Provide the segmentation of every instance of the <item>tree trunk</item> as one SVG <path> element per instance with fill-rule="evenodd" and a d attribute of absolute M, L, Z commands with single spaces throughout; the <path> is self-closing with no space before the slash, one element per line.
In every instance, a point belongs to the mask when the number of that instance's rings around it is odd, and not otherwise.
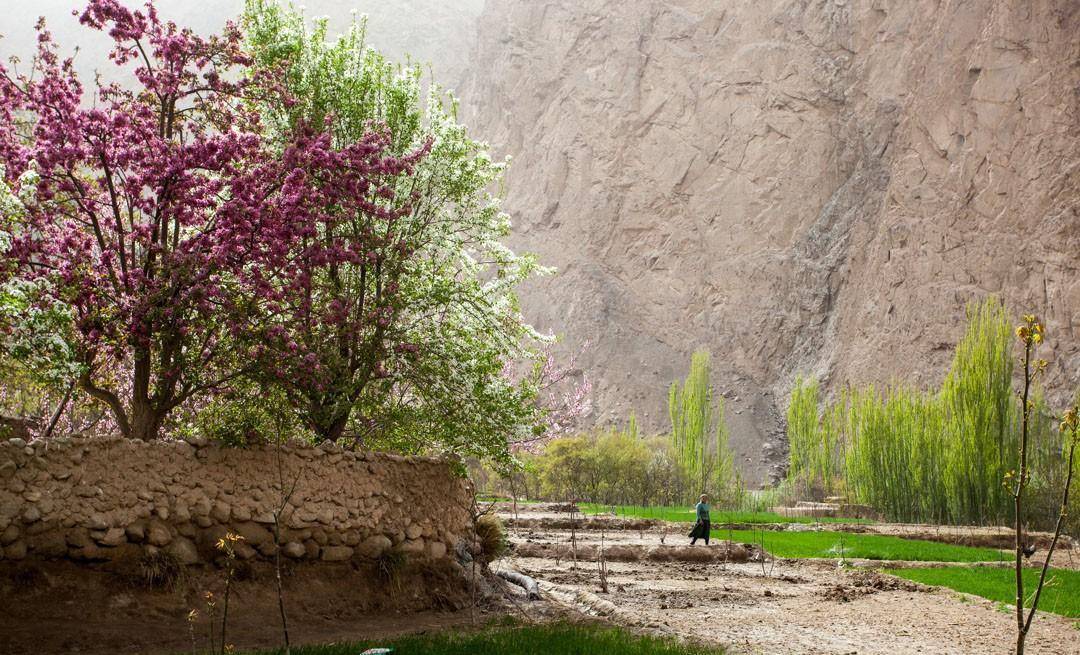
<path fill-rule="evenodd" d="M 498 568 L 493 571 L 497 576 L 510 582 L 522 588 L 526 591 L 528 600 L 540 600 L 541 596 L 537 582 L 534 579 L 515 570 L 506 568 Z"/>
<path fill-rule="evenodd" d="M 349 416 L 347 413 L 334 417 L 329 424 L 326 429 L 321 435 L 326 439 L 335 442 L 342 437 L 347 426 Z"/>
<path fill-rule="evenodd" d="M 1026 465 L 1030 414 L 1029 399 L 1031 380 L 1031 343 L 1025 343 L 1024 367 L 1024 384 L 1022 396 L 1022 419 L 1020 445 L 1018 456 L 1018 475 L 1014 492 L 1015 582 L 1015 593 L 1017 633 L 1015 655 L 1023 655 L 1027 631 L 1024 624 L 1024 587 L 1022 574 L 1023 570 L 1023 551 L 1024 545 L 1022 504 L 1027 472 Z"/>
<path fill-rule="evenodd" d="M 158 438 L 164 417 L 161 412 L 156 410 L 147 402 L 135 403 L 132 421 L 130 438 L 143 441 L 152 441 Z"/>
<path fill-rule="evenodd" d="M 134 355 L 134 365 L 132 385 L 131 412 L 131 438 L 143 441 L 151 441 L 156 439 L 164 417 L 164 412 L 154 406 L 150 398 L 151 356 L 147 349 L 138 348 Z"/>
<path fill-rule="evenodd" d="M 131 438 L 132 432 L 128 417 L 122 404 L 116 394 L 108 390 L 96 386 L 88 370 L 84 370 L 79 380 L 79 386 L 90 396 L 106 405 L 112 413 L 121 434 L 124 438 Z"/>

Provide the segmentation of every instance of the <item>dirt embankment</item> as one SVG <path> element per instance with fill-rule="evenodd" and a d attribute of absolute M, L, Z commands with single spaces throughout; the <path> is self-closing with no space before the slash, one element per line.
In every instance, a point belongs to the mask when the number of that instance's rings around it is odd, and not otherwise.
<path fill-rule="evenodd" d="M 568 517 L 532 517 L 520 515 L 516 517 L 509 516 L 504 518 L 504 524 L 510 528 L 531 529 L 590 530 L 654 530 L 662 527 L 666 522 L 653 519 L 586 517 L 579 516 L 575 518 Z"/>
<path fill-rule="evenodd" d="M 1000 526 L 939 526 L 919 524 L 876 523 L 863 525 L 845 524 L 834 528 L 845 532 L 875 534 L 939 542 L 965 546 L 1007 549 L 1014 548 L 1015 534 L 1011 528 Z M 1053 538 L 1053 533 L 1036 531 L 1025 532 L 1025 542 L 1044 550 L 1048 548 Z M 1077 540 L 1067 535 L 1061 535 L 1056 547 L 1067 550 L 1079 547 Z"/>
<path fill-rule="evenodd" d="M 193 631 L 200 650 L 208 647 L 209 624 L 206 591 L 216 595 L 218 620 L 223 607 L 224 573 L 211 567 L 151 571 L 136 564 L 119 569 L 112 565 L 92 566 L 62 561 L 0 563 L 0 654 L 17 655 L 68 653 L 115 655 L 120 653 L 161 654 L 191 651 Z M 292 644 L 313 643 L 377 637 L 468 623 L 469 593 L 460 573 L 449 564 L 404 565 L 381 572 L 376 564 L 338 563 L 285 563 L 284 594 Z M 227 641 L 242 649 L 278 647 L 281 643 L 281 625 L 273 566 L 263 562 L 238 562 L 238 575 L 230 596 Z M 198 613 L 194 621 L 188 621 L 191 609 Z"/>
<path fill-rule="evenodd" d="M 714 563 L 759 561 L 765 556 L 764 552 L 750 544 L 740 544 L 724 543 L 711 547 L 673 546 L 652 546 L 640 544 L 621 544 L 602 547 L 596 544 L 584 544 L 576 547 L 563 543 L 534 543 L 517 543 L 513 549 L 514 556 L 520 558 L 545 558 L 559 560 L 597 561 L 601 556 L 608 561 L 631 562 L 647 561 L 660 562 L 683 562 Z"/>

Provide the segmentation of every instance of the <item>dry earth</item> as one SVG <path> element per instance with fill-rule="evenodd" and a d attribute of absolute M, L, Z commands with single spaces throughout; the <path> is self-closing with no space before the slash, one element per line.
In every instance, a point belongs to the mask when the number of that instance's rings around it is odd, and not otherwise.
<path fill-rule="evenodd" d="M 193 626 L 201 648 L 207 647 L 208 622 L 203 592 L 213 591 L 222 603 L 222 572 L 209 567 L 192 567 L 168 589 L 148 589 L 138 570 L 122 570 L 111 564 L 97 566 L 54 561 L 44 562 L 0 563 L 0 653 L 5 655 L 86 654 L 115 655 L 125 653 L 154 654 L 190 653 L 192 645 L 188 614 L 192 608 L 200 612 Z M 378 583 L 376 574 L 347 564 L 323 563 L 316 565 L 287 565 L 285 579 L 285 597 L 293 645 L 368 639 L 472 625 L 473 619 L 484 621 L 489 609 L 501 613 L 502 607 L 468 609 L 470 599 L 450 570 L 403 570 L 398 584 Z M 228 640 L 241 650 L 280 646 L 280 621 L 272 567 L 259 561 L 249 566 L 242 562 L 241 579 L 234 587 L 229 609 Z"/>
<path fill-rule="evenodd" d="M 993 602 L 943 589 L 928 588 L 869 570 L 839 569 L 834 562 L 761 558 L 757 561 L 724 563 L 721 558 L 703 558 L 706 546 L 698 545 L 702 561 L 607 561 L 609 593 L 601 593 L 597 562 L 585 558 L 523 557 L 522 553 L 547 553 L 571 543 L 571 530 L 534 528 L 511 529 L 516 552 L 503 563 L 539 579 L 548 597 L 590 614 L 645 631 L 728 645 L 738 653 L 765 653 L 897 655 L 916 653 L 984 655 L 1009 652 L 1014 620 Z M 683 550 L 685 525 L 672 525 L 668 535 L 656 529 L 574 531 L 580 553 L 591 553 L 603 539 L 606 552 Z M 1029 639 L 1029 652 L 1051 655 L 1080 653 L 1080 633 L 1068 619 L 1043 613 L 1036 620 Z M 720 551 L 724 546 L 715 542 L 707 548 Z"/>

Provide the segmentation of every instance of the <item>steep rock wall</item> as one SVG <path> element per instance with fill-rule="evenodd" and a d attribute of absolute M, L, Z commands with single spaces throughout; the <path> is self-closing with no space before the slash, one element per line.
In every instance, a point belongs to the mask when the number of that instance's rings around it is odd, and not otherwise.
<path fill-rule="evenodd" d="M 703 346 L 713 353 L 717 384 L 727 397 L 733 439 L 744 473 L 760 482 L 781 454 L 782 411 L 796 373 L 816 374 L 831 388 L 899 377 L 924 386 L 940 382 L 963 323 L 966 302 L 999 293 L 1015 312 L 1034 310 L 1045 318 L 1051 337 L 1049 384 L 1053 398 L 1064 399 L 1080 377 L 1080 278 L 1076 276 L 1080 238 L 1080 6 L 1072 0 L 903 0 L 774 0 L 754 3 L 695 0 L 487 0 L 465 95 L 468 118 L 482 136 L 516 159 L 508 177 L 508 208 L 515 220 L 514 246 L 535 251 L 562 273 L 533 285 L 524 295 L 525 309 L 539 327 L 565 334 L 569 348 L 590 341 L 582 366 L 596 382 L 595 421 L 618 420 L 635 407 L 646 427 L 660 429 L 666 423 L 666 385 L 686 372 L 690 351 Z"/>
<path fill-rule="evenodd" d="M 336 561 L 377 558 L 389 549 L 398 549 L 414 560 L 450 561 L 459 542 L 471 543 L 471 497 L 467 480 L 454 475 L 447 463 L 432 459 L 348 452 L 329 447 L 263 447 L 236 449 L 182 442 L 140 442 L 111 438 L 39 441 L 27 446 L 20 438 L 0 442 L 0 559 L 68 559 L 93 562 L 132 559 L 164 549 L 186 565 L 213 560 L 221 556 L 214 544 L 230 531 L 245 538 L 236 548 L 240 559 L 266 559 L 275 556 L 274 514 L 280 507 L 281 552 L 291 560 Z"/>

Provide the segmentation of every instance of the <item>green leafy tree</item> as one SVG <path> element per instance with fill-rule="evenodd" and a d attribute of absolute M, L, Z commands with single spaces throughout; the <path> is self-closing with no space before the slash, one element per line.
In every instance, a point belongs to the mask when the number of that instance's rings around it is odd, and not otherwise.
<path fill-rule="evenodd" d="M 962 524 L 1013 523 L 1015 516 L 1013 485 L 1001 481 L 1016 474 L 1017 465 L 1007 454 L 1018 451 L 1026 433 L 1026 448 L 1031 465 L 1023 488 L 1028 521 L 1047 529 L 1059 505 L 1062 488 L 1071 470 L 1062 464 L 1063 438 L 1052 422 L 1053 414 L 1035 380 L 1029 381 L 1027 400 L 1021 401 L 1012 390 L 1015 339 L 1007 311 L 997 299 L 991 298 L 968 308 L 968 324 L 940 390 L 923 391 L 900 384 L 846 390 L 819 415 L 816 382 L 801 381 L 793 388 L 788 417 L 790 456 L 789 482 L 798 485 L 805 481 L 832 481 L 833 491 L 842 489 L 851 500 L 870 505 L 892 520 Z"/>
<path fill-rule="evenodd" d="M 601 478 L 596 500 L 611 504 L 628 504 L 638 502 L 643 496 L 647 479 L 645 475 L 651 456 L 649 449 L 637 431 L 636 420 L 632 415 L 627 430 L 611 429 L 598 435 L 593 446 Z"/>
<path fill-rule="evenodd" d="M 712 492 L 716 495 L 723 495 L 735 488 L 737 479 L 728 442 L 728 431 L 724 417 L 723 399 L 715 394 L 710 381 L 709 353 L 697 350 L 692 356 L 689 374 L 682 384 L 673 382 L 669 391 L 669 408 L 672 441 L 677 458 L 693 488 L 691 495 Z"/>
<path fill-rule="evenodd" d="M 595 471 L 597 467 L 596 457 L 587 435 L 558 438 L 547 444 L 540 465 L 540 476 L 544 497 L 573 501 L 580 498 L 591 498 L 593 489 L 592 481 L 597 477 Z"/>
<path fill-rule="evenodd" d="M 499 186 L 505 165 L 490 158 L 486 145 L 470 138 L 456 119 L 456 100 L 432 82 L 424 100 L 420 66 L 397 66 L 366 44 L 364 21 L 354 22 L 339 38 L 331 42 L 327 20 L 306 21 L 303 15 L 269 0 L 249 0 L 242 23 L 256 70 L 281 71 L 293 103 L 262 106 L 260 112 L 285 144 L 287 136 L 306 125 L 326 125 L 337 147 L 346 147 L 365 138 L 374 125 L 388 133 L 391 154 L 426 153 L 412 168 L 388 183 L 384 200 L 398 211 L 394 231 L 408 236 L 408 266 L 380 269 L 381 254 L 320 272 L 310 302 L 329 307 L 341 301 L 344 293 L 372 297 L 391 286 L 398 301 L 380 336 L 395 347 L 382 355 L 385 362 L 376 372 L 357 368 L 327 378 L 324 385 L 294 385 L 278 379 L 313 429 L 327 439 L 348 438 L 365 445 L 415 451 L 436 448 L 467 454 L 508 458 L 506 443 L 536 432 L 542 416 L 534 400 L 537 391 L 531 379 L 515 380 L 506 372 L 511 361 L 534 357 L 533 345 L 543 338 L 524 322 L 513 290 L 521 281 L 544 271 L 533 255 L 517 255 L 502 244 L 511 227 L 490 189 Z M 348 335 L 331 333 L 315 335 L 304 347 L 329 359 Z"/>
<path fill-rule="evenodd" d="M 820 389 L 818 381 L 799 376 L 792 391 L 787 412 L 787 430 L 790 457 L 789 464 L 789 477 L 802 494 L 812 497 L 822 497 L 835 491 L 837 484 L 839 451 L 837 442 L 838 432 L 836 425 L 838 416 L 834 411 L 825 417 L 819 417 L 819 399 Z"/>

